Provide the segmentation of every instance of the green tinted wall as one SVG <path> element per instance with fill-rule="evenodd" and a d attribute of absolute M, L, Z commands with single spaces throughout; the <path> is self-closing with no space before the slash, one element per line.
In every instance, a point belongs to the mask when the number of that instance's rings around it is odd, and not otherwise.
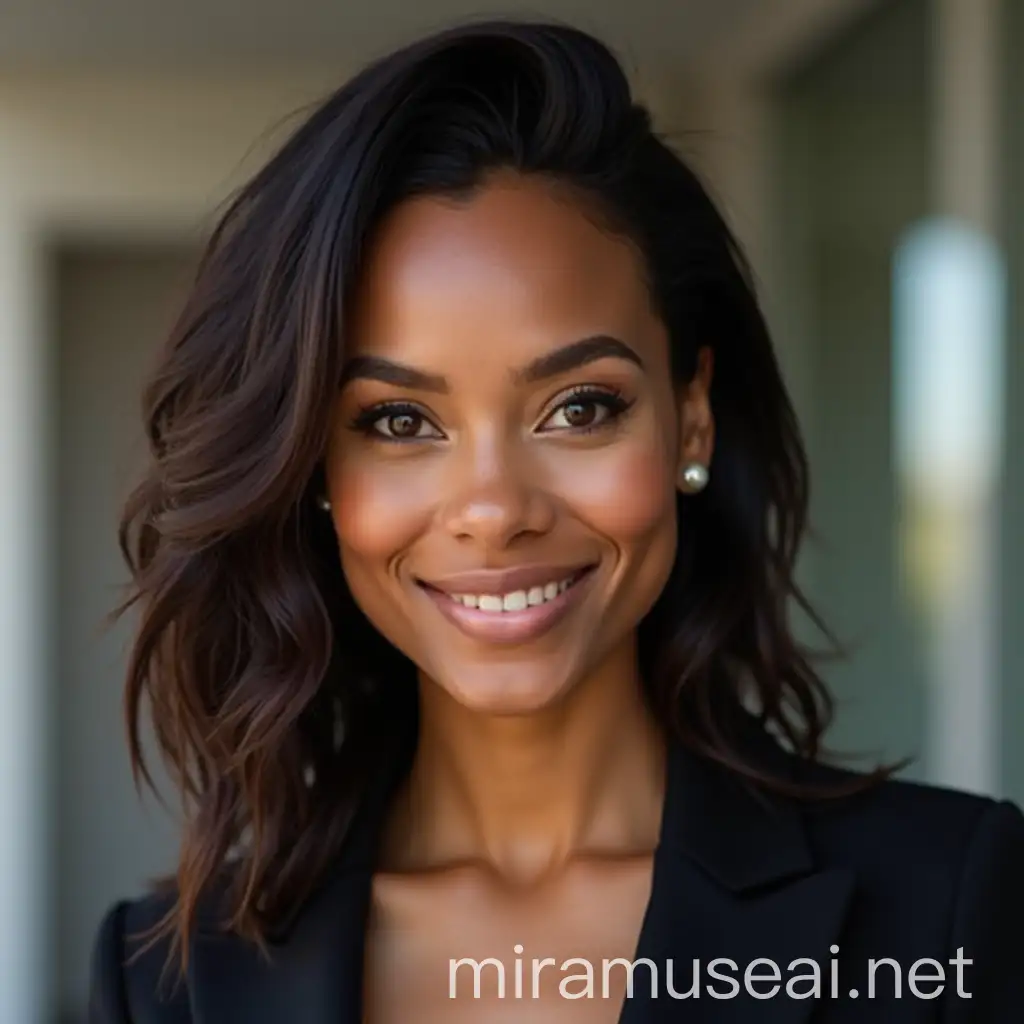
<path fill-rule="evenodd" d="M 893 760 L 923 752 L 926 704 L 923 647 L 917 625 L 900 595 L 896 524 L 901 510 L 892 468 L 891 364 L 891 280 L 893 252 L 905 230 L 929 212 L 929 6 L 922 0 L 894 0 L 881 5 L 836 43 L 777 86 L 777 204 L 774 237 L 778 239 L 781 270 L 775 329 L 794 381 L 812 465 L 812 522 L 817 535 L 806 551 L 801 571 L 811 598 L 850 650 L 850 660 L 824 669 L 840 704 L 833 744 Z M 926 778 L 927 765 L 919 761 L 906 774 Z"/>

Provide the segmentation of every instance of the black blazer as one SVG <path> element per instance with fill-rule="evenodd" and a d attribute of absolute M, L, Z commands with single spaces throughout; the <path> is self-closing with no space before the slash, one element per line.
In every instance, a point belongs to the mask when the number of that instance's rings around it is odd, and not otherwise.
<path fill-rule="evenodd" d="M 636 956 L 653 960 L 660 972 L 656 998 L 651 998 L 649 971 L 636 966 L 634 995 L 625 1002 L 620 1024 L 766 1022 L 777 1024 L 884 1024 L 1021 1024 L 1024 1020 L 1024 818 L 1016 805 L 896 780 L 837 804 L 803 805 L 787 799 L 761 800 L 721 768 L 674 745 L 670 750 L 661 836 L 655 856 L 652 892 Z M 152 926 L 169 906 L 155 895 L 114 905 L 102 920 L 93 954 L 89 1024 L 361 1024 L 362 958 L 375 840 L 388 801 L 384 790 L 366 800 L 345 851 L 319 891 L 272 940 L 270 964 L 253 948 L 201 921 L 191 942 L 187 983 L 165 998 L 158 995 L 166 946 L 158 946 L 124 966 L 134 947 L 126 937 Z M 807 764 L 785 753 L 758 727 L 750 732 L 750 749 L 767 769 L 793 779 L 847 782 L 851 773 Z M 821 966 L 821 988 L 814 994 L 807 979 L 787 994 L 786 983 L 811 971 L 807 964 L 789 967 L 796 958 L 814 958 Z M 688 990 L 699 960 L 698 998 L 675 999 L 664 990 L 664 974 L 671 959 L 676 992 Z M 876 968 L 874 997 L 869 999 L 868 958 L 890 958 L 899 964 L 903 991 L 895 996 L 895 971 L 890 964 Z M 909 986 L 911 967 L 924 957 L 940 962 L 947 982 L 936 999 L 935 967 L 917 967 L 917 996 Z M 754 965 L 759 980 L 746 985 L 744 972 L 756 958 L 770 958 L 779 968 L 777 983 L 770 965 Z M 962 988 L 971 998 L 958 996 L 955 957 L 962 946 Z M 716 957 L 734 962 L 717 966 L 717 979 L 707 971 Z M 520 1020 L 529 1021 L 529 1000 L 524 997 Z"/>

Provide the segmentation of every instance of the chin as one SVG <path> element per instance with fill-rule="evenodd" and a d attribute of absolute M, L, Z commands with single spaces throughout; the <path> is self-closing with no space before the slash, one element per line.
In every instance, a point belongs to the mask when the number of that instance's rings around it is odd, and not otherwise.
<path fill-rule="evenodd" d="M 521 667 L 513 668 L 509 667 L 487 666 L 457 674 L 458 684 L 453 678 L 446 679 L 440 684 L 450 697 L 463 707 L 475 713 L 490 715 L 527 715 L 541 712 L 559 702 L 571 688 L 571 681 L 563 674 L 557 674 Z"/>

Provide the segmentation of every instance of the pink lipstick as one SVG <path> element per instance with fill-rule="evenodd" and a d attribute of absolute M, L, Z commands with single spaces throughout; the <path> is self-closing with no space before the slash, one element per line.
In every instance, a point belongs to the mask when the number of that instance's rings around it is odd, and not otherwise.
<path fill-rule="evenodd" d="M 515 644 L 534 640 L 553 628 L 581 598 L 594 565 L 579 567 L 532 566 L 509 570 L 466 573 L 429 582 L 419 581 L 422 590 L 447 619 L 468 637 L 490 643 Z"/>

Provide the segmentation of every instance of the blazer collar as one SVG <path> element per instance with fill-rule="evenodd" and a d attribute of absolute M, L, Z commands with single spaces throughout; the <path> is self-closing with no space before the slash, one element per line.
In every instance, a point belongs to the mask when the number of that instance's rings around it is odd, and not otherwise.
<path fill-rule="evenodd" d="M 854 874 L 846 869 L 822 869 L 814 860 L 801 805 L 789 798 L 765 795 L 727 768 L 675 744 L 670 746 L 661 839 L 655 858 L 652 893 L 634 960 L 649 959 L 661 970 L 659 998 L 651 999 L 648 978 L 638 968 L 634 997 L 626 1001 L 619 1024 L 655 1024 L 684 1018 L 692 1024 L 806 1024 L 820 1000 L 789 998 L 785 993 L 765 1001 L 742 991 L 727 1000 L 708 996 L 709 984 L 722 993 L 729 985 L 708 977 L 708 964 L 717 959 L 733 962 L 731 976 L 741 983 L 746 964 L 767 957 L 779 966 L 785 985 L 787 966 L 797 959 L 815 959 L 826 980 L 831 947 L 838 939 L 854 889 Z M 782 750 L 756 719 L 744 712 L 732 722 L 748 763 L 781 781 L 796 781 L 800 761 Z M 688 990 L 697 964 L 699 996 L 682 1002 L 665 994 L 666 964 L 672 963 L 676 991 Z"/>
<path fill-rule="evenodd" d="M 677 742 L 669 746 L 666 793 L 660 846 L 683 854 L 724 888 L 736 893 L 810 872 L 814 865 L 800 806 L 792 800 L 766 794 L 723 765 L 696 754 Z M 797 760 L 783 751 L 754 717 L 743 711 L 735 721 L 736 737 L 750 764 L 774 778 L 793 782 Z"/>
<path fill-rule="evenodd" d="M 852 874 L 844 870 L 817 871 L 799 805 L 789 799 L 763 796 L 729 770 L 672 742 L 668 752 L 665 802 L 651 896 L 637 952 L 657 962 L 673 959 L 678 973 L 688 978 L 690 961 L 725 957 L 742 963 L 769 956 L 782 967 L 797 957 L 813 957 L 824 965 L 841 926 L 853 886 Z M 361 1024 L 364 937 L 370 902 L 374 854 L 398 772 L 379 776 L 368 791 L 351 830 L 349 842 L 324 883 L 272 940 L 269 959 L 232 937 L 201 928 L 192 939 L 188 979 L 194 1024 Z M 795 1024 L 805 1021 L 815 1000 L 721 1001 L 705 998 L 685 1004 L 691 1021 L 766 1020 Z M 795 759 L 784 753 L 753 718 L 744 714 L 740 727 L 746 752 L 776 778 L 791 778 Z M 680 1009 L 672 999 L 648 1000 L 641 997 L 626 1001 L 621 1024 L 638 1024 L 673 1019 Z"/>

